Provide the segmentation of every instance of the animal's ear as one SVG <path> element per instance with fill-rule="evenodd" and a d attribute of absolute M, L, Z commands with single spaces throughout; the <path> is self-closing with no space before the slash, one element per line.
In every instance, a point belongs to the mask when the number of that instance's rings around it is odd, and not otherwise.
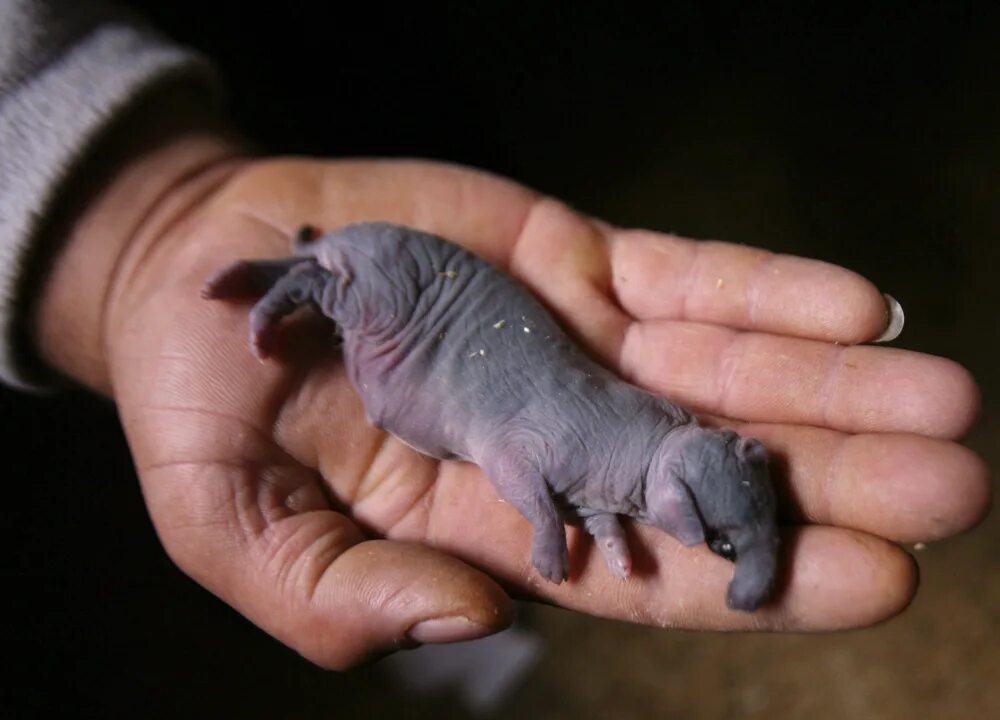
<path fill-rule="evenodd" d="M 323 268 L 335 276 L 344 279 L 350 283 L 353 279 L 348 260 L 345 256 L 343 248 L 338 245 L 328 243 L 324 244 L 319 244 L 312 249 L 315 255 L 316 262 Z"/>
<path fill-rule="evenodd" d="M 759 441 L 753 438 L 741 437 L 737 443 L 736 448 L 740 457 L 752 462 L 765 462 L 767 459 L 767 451 L 763 444 Z"/>

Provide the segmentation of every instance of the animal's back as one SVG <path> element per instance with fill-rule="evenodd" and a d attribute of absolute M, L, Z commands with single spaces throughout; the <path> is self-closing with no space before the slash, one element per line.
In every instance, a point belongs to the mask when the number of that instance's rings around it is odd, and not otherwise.
<path fill-rule="evenodd" d="M 666 417 L 672 424 L 687 418 L 686 413 L 624 382 L 588 356 L 530 291 L 506 273 L 457 245 L 430 234 L 383 224 L 369 230 L 357 225 L 346 238 L 357 243 L 356 250 L 379 259 L 397 289 L 412 287 L 414 313 L 393 336 L 377 342 L 362 336 L 348 340 L 358 372 L 358 388 L 375 423 L 431 456 L 473 459 L 495 446 L 501 433 L 521 434 L 524 442 L 530 442 L 528 435 L 560 449 L 561 456 L 587 462 L 588 455 L 613 456 L 623 439 L 613 431 L 627 427 L 637 431 Z M 594 469 L 586 462 L 574 468 L 564 467 L 568 478 Z"/>

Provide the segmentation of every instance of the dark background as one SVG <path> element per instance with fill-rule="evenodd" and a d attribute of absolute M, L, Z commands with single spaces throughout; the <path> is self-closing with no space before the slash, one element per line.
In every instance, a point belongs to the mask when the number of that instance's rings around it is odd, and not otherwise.
<path fill-rule="evenodd" d="M 995 466 L 997 455 L 997 247 L 1000 228 L 1000 9 L 996 3 L 882 3 L 860 12 L 810 2 L 753 4 L 664 3 L 655 13 L 624 3 L 485 2 L 415 3 L 406 8 L 378 4 L 202 2 L 131 2 L 165 33 L 214 57 L 230 85 L 232 116 L 272 153 L 428 157 L 479 166 L 513 178 L 615 223 L 727 240 L 828 260 L 859 271 L 903 302 L 908 326 L 896 345 L 950 357 L 972 369 L 984 392 L 983 420 L 968 442 Z M 50 708 L 60 717 L 327 717 L 332 715 L 466 717 L 449 697 L 416 704 L 371 667 L 338 676 L 320 671 L 271 639 L 182 575 L 164 555 L 150 526 L 113 407 L 79 392 L 42 400 L 0 389 L 5 464 L 0 531 L 3 553 L 1 710 L 10 718 L 33 717 Z M 538 608 L 525 612 L 547 643 L 541 665 L 502 712 L 507 715 L 647 717 L 671 710 L 681 717 L 968 717 L 1000 715 L 1000 655 L 989 641 L 1000 625 L 1000 528 L 993 517 L 973 533 L 920 554 L 924 587 L 908 614 L 874 631 L 813 638 L 665 633 Z"/>

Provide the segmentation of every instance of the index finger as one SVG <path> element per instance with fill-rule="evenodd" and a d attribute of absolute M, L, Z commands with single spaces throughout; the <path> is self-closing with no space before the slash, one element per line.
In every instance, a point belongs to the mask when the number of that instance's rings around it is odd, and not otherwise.
<path fill-rule="evenodd" d="M 606 228 L 612 267 L 613 289 L 620 305 L 637 320 L 686 320 L 853 345 L 881 338 L 891 326 L 895 335 L 901 329 L 898 305 L 879 291 L 869 280 L 847 269 L 824 261 L 779 254 L 733 243 L 691 239 L 649 231 Z"/>

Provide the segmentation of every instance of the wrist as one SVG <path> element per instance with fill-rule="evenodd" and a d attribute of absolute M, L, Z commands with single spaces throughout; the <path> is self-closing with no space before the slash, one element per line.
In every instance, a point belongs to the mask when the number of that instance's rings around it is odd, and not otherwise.
<path fill-rule="evenodd" d="M 201 109 L 193 97 L 174 96 L 146 103 L 132 112 L 88 154 L 89 160 L 76 169 L 69 189 L 50 222 L 46 240 L 58 247 L 40 284 L 34 311 L 35 346 L 42 362 L 69 379 L 102 394 L 111 394 L 105 334 L 108 314 L 132 267 L 142 258 L 145 249 L 168 228 L 181 221 L 211 189 L 224 181 L 246 153 L 246 146 L 215 117 Z"/>

